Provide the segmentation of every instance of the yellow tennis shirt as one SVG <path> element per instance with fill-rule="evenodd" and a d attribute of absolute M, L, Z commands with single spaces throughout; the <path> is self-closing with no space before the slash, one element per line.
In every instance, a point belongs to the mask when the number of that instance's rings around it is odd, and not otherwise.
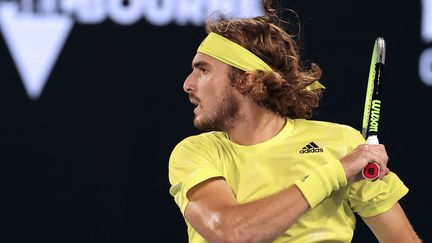
<path fill-rule="evenodd" d="M 175 147 L 171 155 L 169 163 L 169 179 L 171 184 L 170 193 L 174 198 L 183 215 L 188 202 L 186 192 L 199 183 L 213 177 L 223 177 L 230 186 L 238 202 L 245 203 L 268 196 L 292 185 L 298 179 L 302 177 L 312 170 L 329 162 L 338 160 L 351 151 L 358 145 L 364 143 L 364 139 L 358 131 L 348 126 L 326 122 L 297 119 L 288 119 L 287 124 L 275 137 L 262 143 L 250 146 L 244 146 L 236 144 L 230 141 L 226 133 L 220 132 L 209 132 L 186 138 Z M 395 173 L 391 173 L 383 179 L 373 182 L 364 180 L 348 185 L 333 193 L 317 206 L 301 216 L 293 226 L 273 242 L 351 242 L 355 225 L 355 212 L 364 217 L 373 216 L 388 210 L 402 197 L 407 193 L 408 189 Z M 189 242 L 195 243 L 206 242 L 190 225 L 187 221 Z"/>

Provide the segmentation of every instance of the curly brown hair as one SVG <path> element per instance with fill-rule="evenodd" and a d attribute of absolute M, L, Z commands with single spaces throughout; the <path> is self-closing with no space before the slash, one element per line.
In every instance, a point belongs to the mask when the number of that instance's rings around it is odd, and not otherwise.
<path fill-rule="evenodd" d="M 257 104 L 283 116 L 287 116 L 291 118 L 310 118 L 313 114 L 313 110 L 318 107 L 320 99 L 322 95 L 322 89 L 308 90 L 305 87 L 320 79 L 322 72 L 318 65 L 312 63 L 309 68 L 304 68 L 300 58 L 298 45 L 295 41 L 281 26 L 281 22 L 275 10 L 271 6 L 272 0 L 264 0 L 264 5 L 265 15 L 260 17 L 241 19 L 227 19 L 209 20 L 206 24 L 206 29 L 207 33 L 214 32 L 227 38 L 246 48 L 272 67 L 273 72 L 261 71 L 255 71 L 256 78 L 254 83 L 246 88 L 244 93 L 250 96 Z M 230 76 L 232 85 L 236 87 L 236 83 L 245 83 L 241 80 L 246 78 L 243 71 L 232 66 L 232 71 Z"/>

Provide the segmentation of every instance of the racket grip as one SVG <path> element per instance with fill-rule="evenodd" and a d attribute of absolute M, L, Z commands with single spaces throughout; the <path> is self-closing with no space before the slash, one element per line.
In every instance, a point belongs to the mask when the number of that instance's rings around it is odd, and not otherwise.
<path fill-rule="evenodd" d="M 372 180 L 376 180 L 379 176 L 380 172 L 380 168 L 378 164 L 376 163 L 368 163 L 368 165 L 364 167 L 362 171 L 362 175 L 365 179 Z M 376 135 L 372 135 L 368 137 L 366 141 L 367 144 L 379 144 L 379 141 L 377 136 Z"/>

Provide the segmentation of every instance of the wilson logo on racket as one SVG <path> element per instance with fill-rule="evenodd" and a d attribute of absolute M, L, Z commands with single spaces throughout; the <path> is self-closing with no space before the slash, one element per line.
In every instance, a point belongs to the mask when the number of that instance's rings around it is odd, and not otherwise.
<path fill-rule="evenodd" d="M 372 101 L 371 112 L 371 120 L 369 130 L 371 132 L 378 132 L 379 119 L 380 115 L 381 101 L 379 100 L 374 100 Z"/>
<path fill-rule="evenodd" d="M 323 152 L 323 148 L 319 147 L 318 145 L 313 142 L 311 142 L 308 144 L 299 151 L 300 154 L 311 153 L 318 153 Z"/>

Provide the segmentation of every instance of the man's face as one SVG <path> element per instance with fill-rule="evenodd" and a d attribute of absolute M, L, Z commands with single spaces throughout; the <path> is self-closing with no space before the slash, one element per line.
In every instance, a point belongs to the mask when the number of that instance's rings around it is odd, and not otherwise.
<path fill-rule="evenodd" d="M 234 125 L 235 120 L 238 116 L 238 100 L 235 95 L 236 89 L 230 85 L 229 76 L 230 66 L 220 61 L 205 54 L 197 53 L 192 62 L 192 71 L 185 81 L 183 87 L 184 91 L 188 93 L 190 101 L 197 107 L 194 110 L 195 117 L 194 120 L 194 126 L 201 130 L 210 131 L 216 130 L 221 131 L 225 131 Z"/>

